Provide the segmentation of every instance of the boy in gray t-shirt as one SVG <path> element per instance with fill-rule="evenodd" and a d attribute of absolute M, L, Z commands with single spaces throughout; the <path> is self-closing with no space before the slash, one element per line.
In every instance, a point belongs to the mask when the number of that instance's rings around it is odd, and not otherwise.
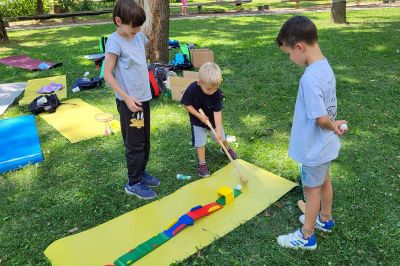
<path fill-rule="evenodd" d="M 125 147 L 125 153 L 128 171 L 128 182 L 125 186 L 125 191 L 129 194 L 134 195 L 142 199 L 149 199 L 154 198 L 157 194 L 149 187 L 155 187 L 159 185 L 160 181 L 146 172 L 146 166 L 149 158 L 150 148 L 150 111 L 149 102 L 152 98 L 149 82 L 146 58 L 145 47 L 148 41 L 146 37 L 140 30 L 146 19 L 145 11 L 134 1 L 130 0 L 119 0 L 116 4 L 113 11 L 113 20 L 117 28 L 116 32 L 112 33 L 107 40 L 105 52 L 105 61 L 104 78 L 115 92 L 117 107 L 120 117 L 121 130 Z"/>
<path fill-rule="evenodd" d="M 331 214 L 332 210 L 333 189 L 329 174 L 329 168 L 330 162 L 338 157 L 340 146 L 339 136 L 345 133 L 340 124 L 348 123 L 344 120 L 335 120 L 337 112 L 336 83 L 334 74 L 328 62 L 321 52 L 318 42 L 317 29 L 313 22 L 305 16 L 295 16 L 285 22 L 278 35 L 276 41 L 283 52 L 288 54 L 291 61 L 300 66 L 307 66 L 300 81 L 295 108 L 289 148 L 289 156 L 301 164 L 301 177 L 305 196 L 307 200 L 305 214 L 298 218 L 303 225 L 301 229 L 287 235 L 282 235 L 277 238 L 278 245 L 289 248 L 315 249 L 317 245 L 314 228 L 330 233 L 335 224 Z"/>

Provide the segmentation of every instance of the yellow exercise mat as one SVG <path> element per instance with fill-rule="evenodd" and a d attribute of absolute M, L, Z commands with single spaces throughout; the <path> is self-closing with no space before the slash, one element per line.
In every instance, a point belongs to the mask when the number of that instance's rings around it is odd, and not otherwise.
<path fill-rule="evenodd" d="M 187 212 L 192 208 L 198 205 L 205 205 L 217 200 L 217 190 L 224 185 L 233 188 L 239 183 L 239 179 L 231 162 L 208 178 L 204 178 L 188 184 L 175 192 L 165 197 L 122 215 L 96 227 L 77 234 L 60 239 L 51 244 L 44 252 L 53 265 L 71 265 L 99 266 L 113 263 L 116 259 L 143 242 L 163 231 L 171 222 Z M 255 216 L 281 197 L 298 184 L 282 178 L 242 160 L 238 160 L 237 162 L 242 173 L 249 178 L 249 183 L 243 186 L 242 193 L 234 201 L 218 211 L 196 221 L 193 226 L 189 226 L 161 246 L 137 261 L 134 265 L 168 265 L 175 261 L 183 260 L 193 254 L 200 248 L 207 246 L 215 240 L 223 236 Z M 165 183 L 169 177 L 164 177 Z M 86 219 L 90 219 L 89 212 Z"/>
<path fill-rule="evenodd" d="M 99 109 L 78 98 L 64 101 L 62 103 L 57 109 L 55 113 L 41 113 L 40 116 L 41 117 L 52 126 L 72 143 L 74 143 L 95 137 L 104 135 L 106 124 L 103 122 L 96 121 L 95 115 L 103 112 Z M 109 123 L 114 132 L 120 131 L 120 125 L 118 120 L 114 120 Z"/>
<path fill-rule="evenodd" d="M 64 85 L 62 89 L 57 91 L 56 93 L 60 101 L 61 100 L 67 98 L 67 85 L 66 78 L 65 74 L 60 76 L 56 76 L 38 79 L 29 80 L 26 87 L 23 98 L 19 100 L 19 105 L 27 105 L 31 103 L 35 98 L 43 94 L 38 93 L 36 92 L 44 86 L 47 86 L 52 82 Z"/>

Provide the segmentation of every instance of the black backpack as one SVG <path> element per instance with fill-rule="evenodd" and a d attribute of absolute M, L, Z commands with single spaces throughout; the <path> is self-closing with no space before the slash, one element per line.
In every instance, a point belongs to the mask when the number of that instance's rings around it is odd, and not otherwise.
<path fill-rule="evenodd" d="M 61 103 L 58 98 L 56 94 L 51 94 L 49 95 L 45 95 L 36 97 L 29 105 L 28 107 L 30 112 L 31 112 L 36 115 L 41 113 L 45 111 L 49 113 L 51 113 L 55 112 L 57 108 Z M 42 99 L 44 96 L 47 100 Z"/>

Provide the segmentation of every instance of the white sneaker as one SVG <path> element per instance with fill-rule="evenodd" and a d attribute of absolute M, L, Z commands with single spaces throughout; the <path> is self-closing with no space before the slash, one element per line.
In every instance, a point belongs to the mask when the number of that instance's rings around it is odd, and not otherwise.
<path fill-rule="evenodd" d="M 286 235 L 282 235 L 277 238 L 277 241 L 279 245 L 286 248 L 301 249 L 314 250 L 317 248 L 317 244 L 315 234 L 313 233 L 308 239 L 304 239 L 304 237 L 301 231 L 301 228 L 296 231 Z"/>
<path fill-rule="evenodd" d="M 328 221 L 322 222 L 320 219 L 320 214 L 319 214 L 315 223 L 315 228 L 325 232 L 332 232 L 332 230 L 335 224 L 333 219 L 332 219 Z M 299 220 L 303 225 L 305 221 L 305 216 L 304 214 L 299 217 Z"/>

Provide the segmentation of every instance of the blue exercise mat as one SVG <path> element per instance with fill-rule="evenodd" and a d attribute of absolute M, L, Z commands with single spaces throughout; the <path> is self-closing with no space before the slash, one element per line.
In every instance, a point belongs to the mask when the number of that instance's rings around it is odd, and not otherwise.
<path fill-rule="evenodd" d="M 0 120 L 0 174 L 4 172 L 19 168 L 28 164 L 44 161 L 34 117 L 33 115 L 28 115 L 8 119 Z"/>

